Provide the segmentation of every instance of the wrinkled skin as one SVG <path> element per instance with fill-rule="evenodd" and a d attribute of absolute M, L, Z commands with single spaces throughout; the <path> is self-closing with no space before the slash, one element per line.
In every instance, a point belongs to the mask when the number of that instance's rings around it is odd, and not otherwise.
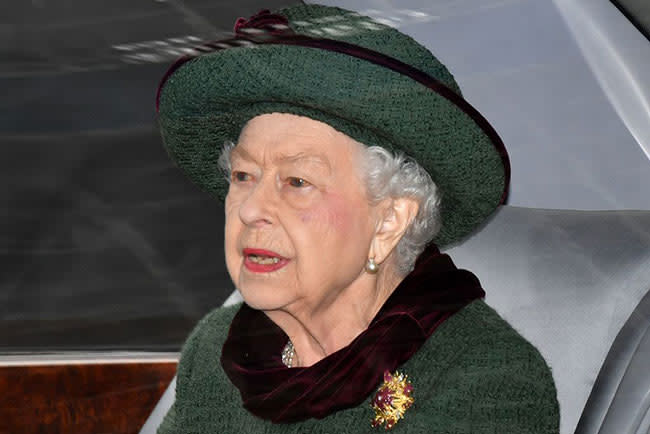
<path fill-rule="evenodd" d="M 288 114 L 274 113 L 259 116 L 247 122 L 231 155 L 231 182 L 226 201 L 225 248 L 227 267 L 231 277 L 247 304 L 263 311 L 286 332 L 293 342 L 302 365 L 310 365 L 346 345 L 366 328 L 396 284 L 395 278 L 387 264 L 378 275 L 366 273 L 363 268 L 379 241 L 377 234 L 385 214 L 385 206 L 369 204 L 361 177 L 360 151 L 363 145 L 323 123 L 304 117 Z M 246 264 L 246 248 L 265 249 L 282 257 L 282 267 L 269 272 L 252 271 Z"/>

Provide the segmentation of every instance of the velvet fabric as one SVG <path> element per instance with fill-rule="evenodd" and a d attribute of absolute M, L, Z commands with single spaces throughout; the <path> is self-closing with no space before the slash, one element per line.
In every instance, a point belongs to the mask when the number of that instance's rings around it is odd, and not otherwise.
<path fill-rule="evenodd" d="M 286 368 L 281 361 L 281 352 L 288 340 L 287 335 L 262 312 L 253 309 L 244 304 L 233 319 L 222 353 L 221 363 L 224 370 L 241 395 L 244 407 L 256 416 L 277 423 L 288 423 L 314 418 L 322 418 L 340 409 L 355 407 L 365 400 L 379 385 L 385 371 L 392 372 L 413 355 L 441 323 L 472 301 L 485 295 L 477 278 L 470 272 L 457 269 L 447 254 L 442 254 L 432 245 L 419 257 L 414 269 L 398 286 L 371 322 L 368 328 L 347 346 L 309 367 Z"/>

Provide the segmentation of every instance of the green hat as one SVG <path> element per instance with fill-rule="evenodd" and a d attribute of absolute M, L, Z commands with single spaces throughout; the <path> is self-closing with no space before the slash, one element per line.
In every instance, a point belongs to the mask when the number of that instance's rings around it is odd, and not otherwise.
<path fill-rule="evenodd" d="M 441 210 L 442 227 L 434 242 L 440 246 L 447 246 L 461 240 L 486 219 L 507 196 L 510 169 L 506 150 L 494 129 L 461 95 L 459 87 L 445 66 L 424 47 L 408 36 L 355 12 L 317 5 L 299 5 L 272 13 L 265 10 L 248 20 L 238 19 L 235 38 L 203 44 L 172 66 L 160 84 L 157 100 L 159 123 L 164 144 L 171 158 L 201 188 L 223 199 L 229 186 L 218 166 L 218 157 L 225 141 L 236 142 L 245 123 L 259 114 L 278 112 L 300 115 L 324 122 L 362 143 L 401 151 L 415 159 L 430 175 L 442 193 Z"/>

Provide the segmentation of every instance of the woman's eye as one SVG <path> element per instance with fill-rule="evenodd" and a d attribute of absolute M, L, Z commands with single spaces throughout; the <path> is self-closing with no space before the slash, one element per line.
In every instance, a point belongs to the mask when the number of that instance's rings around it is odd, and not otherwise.
<path fill-rule="evenodd" d="M 287 182 L 290 186 L 298 188 L 305 187 L 309 185 L 309 182 L 303 179 L 304 178 L 294 177 L 289 177 Z"/>
<path fill-rule="evenodd" d="M 231 175 L 231 177 L 232 181 L 237 182 L 246 182 L 251 180 L 251 175 L 245 172 L 239 171 L 233 171 Z"/>

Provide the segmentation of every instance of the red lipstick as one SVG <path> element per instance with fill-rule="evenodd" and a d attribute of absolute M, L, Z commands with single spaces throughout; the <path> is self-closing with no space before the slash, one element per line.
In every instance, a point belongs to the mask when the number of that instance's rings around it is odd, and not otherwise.
<path fill-rule="evenodd" d="M 243 248 L 244 262 L 244 266 L 250 271 L 258 273 L 272 272 L 285 266 L 289 261 L 288 259 L 283 257 L 276 253 L 268 250 L 252 248 Z"/>

